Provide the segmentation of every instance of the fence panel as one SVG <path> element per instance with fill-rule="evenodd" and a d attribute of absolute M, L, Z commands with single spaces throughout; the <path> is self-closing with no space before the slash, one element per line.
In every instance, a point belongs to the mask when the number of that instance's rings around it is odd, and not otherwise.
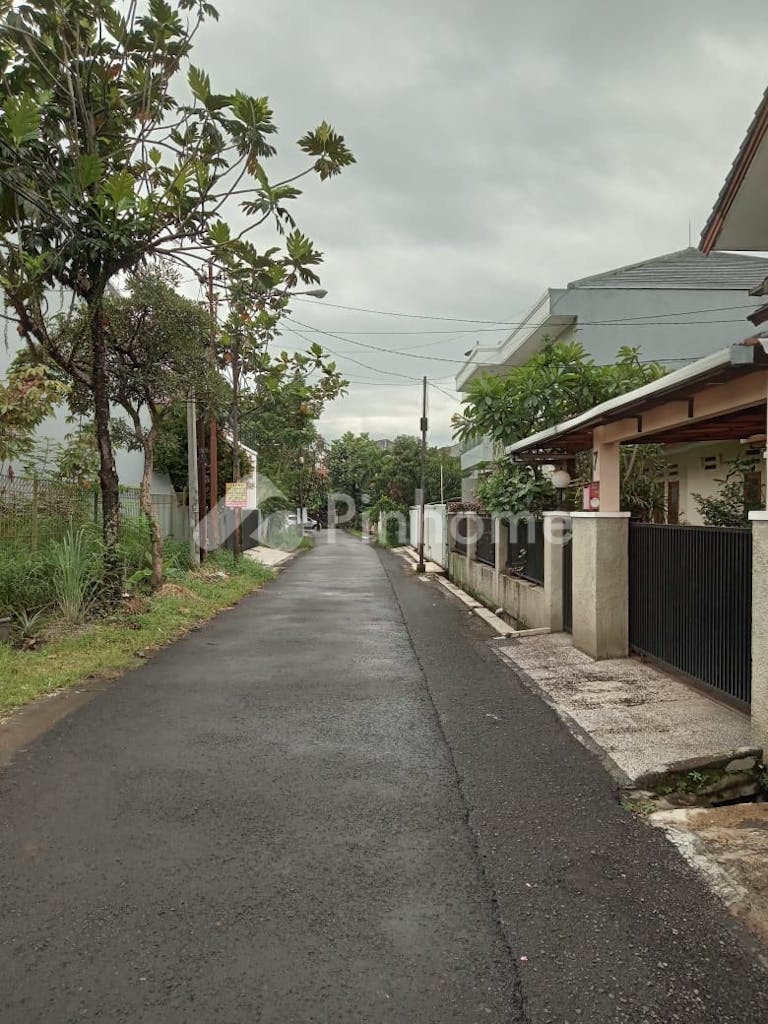
<path fill-rule="evenodd" d="M 0 543 L 14 543 L 36 550 L 51 542 L 61 540 L 68 531 L 88 525 L 101 523 L 101 503 L 98 488 L 52 480 L 16 477 L 12 479 L 3 476 L 0 480 Z M 163 537 L 173 535 L 182 540 L 188 536 L 186 513 L 175 494 L 160 494 L 151 496 Z M 138 488 L 121 487 L 119 493 L 120 514 L 127 520 L 140 519 L 141 512 Z M 180 506 L 183 514 L 177 514 Z"/>
<path fill-rule="evenodd" d="M 475 521 L 478 534 L 476 545 L 476 560 L 488 565 L 495 566 L 495 542 L 494 521 L 492 517 L 482 517 L 478 516 Z"/>
<path fill-rule="evenodd" d="M 463 515 L 456 516 L 454 528 L 455 534 L 453 541 L 453 550 L 459 554 L 466 554 L 467 548 L 467 534 L 468 522 L 467 517 Z"/>
<path fill-rule="evenodd" d="M 630 523 L 629 535 L 629 646 L 747 706 L 751 699 L 752 538 L 750 530 Z"/>
<path fill-rule="evenodd" d="M 532 582 L 544 585 L 544 520 L 521 520 L 509 523 L 509 537 L 507 557 L 507 566 L 517 575 Z"/>

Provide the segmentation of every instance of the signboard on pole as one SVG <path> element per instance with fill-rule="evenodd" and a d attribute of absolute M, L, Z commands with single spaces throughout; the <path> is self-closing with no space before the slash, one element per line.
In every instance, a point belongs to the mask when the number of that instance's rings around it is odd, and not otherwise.
<path fill-rule="evenodd" d="M 236 509 L 244 509 L 248 508 L 248 481 L 239 481 L 237 482 L 227 482 L 225 488 L 225 504 L 227 508 Z"/>

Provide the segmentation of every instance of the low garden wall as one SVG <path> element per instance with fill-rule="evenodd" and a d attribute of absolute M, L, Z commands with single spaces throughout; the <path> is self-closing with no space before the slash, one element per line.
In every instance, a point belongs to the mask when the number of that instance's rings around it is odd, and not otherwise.
<path fill-rule="evenodd" d="M 449 577 L 465 590 L 494 609 L 501 608 L 513 621 L 517 628 L 550 628 L 550 617 L 544 586 L 530 582 L 505 572 L 499 574 L 492 566 L 476 561 L 468 561 L 465 555 L 452 551 L 449 556 Z"/>

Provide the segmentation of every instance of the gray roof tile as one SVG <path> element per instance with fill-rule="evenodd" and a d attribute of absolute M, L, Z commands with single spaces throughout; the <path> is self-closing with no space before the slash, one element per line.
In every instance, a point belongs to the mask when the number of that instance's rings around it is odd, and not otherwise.
<path fill-rule="evenodd" d="M 568 284 L 569 288 L 705 289 L 750 290 L 760 285 L 768 274 L 768 258 L 717 251 L 705 256 L 698 248 L 691 247 L 645 261 L 577 280 Z"/>

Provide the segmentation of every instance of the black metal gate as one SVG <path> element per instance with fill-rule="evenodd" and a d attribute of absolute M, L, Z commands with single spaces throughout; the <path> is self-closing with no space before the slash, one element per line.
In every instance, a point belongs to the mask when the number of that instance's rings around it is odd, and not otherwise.
<path fill-rule="evenodd" d="M 573 594 L 572 575 L 572 539 L 569 535 L 564 545 L 563 550 L 562 573 L 562 586 L 563 632 L 572 633 Z"/>
<path fill-rule="evenodd" d="M 751 700 L 751 640 L 752 536 L 750 530 L 631 523 L 629 533 L 629 641 L 631 648 L 716 690 L 745 705 Z"/>

